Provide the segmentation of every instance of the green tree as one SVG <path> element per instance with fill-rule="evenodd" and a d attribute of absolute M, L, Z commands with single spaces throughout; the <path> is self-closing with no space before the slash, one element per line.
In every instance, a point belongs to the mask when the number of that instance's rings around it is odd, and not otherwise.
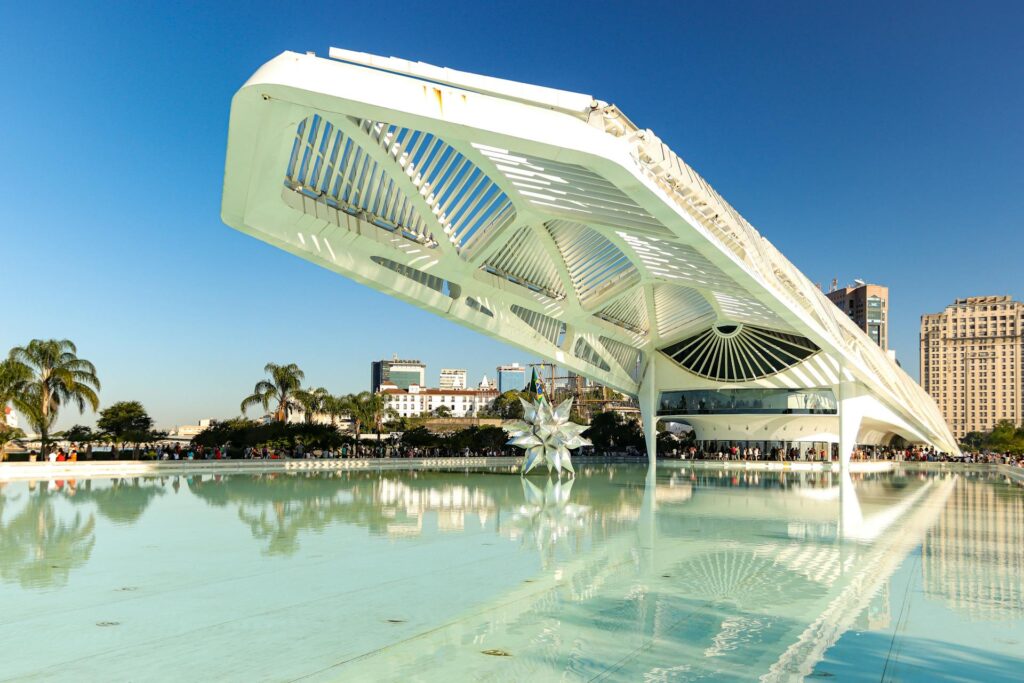
<path fill-rule="evenodd" d="M 364 409 L 365 397 L 369 395 L 368 391 L 355 394 L 349 394 L 339 398 L 337 406 L 340 415 L 347 414 L 352 422 L 356 443 L 358 444 L 362 432 L 362 428 L 368 424 L 368 417 Z"/>
<path fill-rule="evenodd" d="M 1016 428 L 1012 421 L 1008 420 L 1000 420 L 988 435 L 986 439 L 986 446 L 991 449 L 1003 452 L 1013 451 L 1016 444 Z"/>
<path fill-rule="evenodd" d="M 972 431 L 965 434 L 961 441 L 961 445 L 968 450 L 977 450 L 983 448 L 986 436 L 983 432 Z"/>
<path fill-rule="evenodd" d="M 9 367 L 5 371 L 11 378 L 11 387 L 7 390 L 12 396 L 15 407 L 24 415 L 31 426 L 40 435 L 42 452 L 46 454 L 50 431 L 58 416 L 60 409 L 67 405 L 76 406 L 81 414 L 87 405 L 94 410 L 98 409 L 100 383 L 96 375 L 95 366 L 90 362 L 77 356 L 77 347 L 69 340 L 47 340 L 33 339 L 27 346 L 11 348 L 8 358 Z"/>
<path fill-rule="evenodd" d="M 452 415 L 451 409 L 446 405 L 442 404 L 437 407 L 434 411 L 434 415 L 439 418 L 450 418 Z"/>
<path fill-rule="evenodd" d="M 377 436 L 378 444 L 385 425 L 398 416 L 397 412 L 390 407 L 384 394 L 365 392 L 361 395 L 362 414 L 364 418 L 365 424 L 372 425 Z"/>
<path fill-rule="evenodd" d="M 289 415 L 298 405 L 296 394 L 302 390 L 301 383 L 305 379 L 303 371 L 295 364 L 281 365 L 273 363 L 268 363 L 263 370 L 271 377 L 270 381 L 262 380 L 256 383 L 253 393 L 241 402 L 241 410 L 244 414 L 247 409 L 259 405 L 269 411 L 271 404 L 275 404 L 274 419 L 279 422 L 286 422 Z"/>
<path fill-rule="evenodd" d="M 141 403 L 137 401 L 121 401 L 101 411 L 97 424 L 99 428 L 111 436 L 114 441 L 121 444 L 121 451 L 126 443 L 132 443 L 136 452 L 140 443 L 150 441 L 152 437 L 153 420 L 147 413 Z"/>
<path fill-rule="evenodd" d="M 629 419 L 615 410 L 596 414 L 593 418 L 589 428 L 583 435 L 591 440 L 596 449 L 619 449 L 631 446 L 640 447 L 644 446 L 644 438 L 639 426 L 635 420 Z"/>
<path fill-rule="evenodd" d="M 530 400 L 529 395 L 523 391 L 510 390 L 499 395 L 494 401 L 493 410 L 499 417 L 506 419 L 521 419 L 523 416 L 523 408 L 520 399 Z"/>
<path fill-rule="evenodd" d="M 5 407 L 14 400 L 21 384 L 29 379 L 30 376 L 25 365 L 15 362 L 9 359 L 0 359 L 0 407 Z"/>
<path fill-rule="evenodd" d="M 348 396 L 342 395 L 330 395 L 324 398 L 323 410 L 331 419 L 331 424 L 336 426 L 339 420 L 350 415 L 349 409 Z"/>
<path fill-rule="evenodd" d="M 427 448 L 436 446 L 439 440 L 437 436 L 431 432 L 424 426 L 419 426 L 412 429 L 405 431 L 402 436 L 402 444 L 408 447 L 419 448 Z"/>
<path fill-rule="evenodd" d="M 81 443 L 91 441 L 97 439 L 99 435 L 87 426 L 75 424 L 60 434 L 61 437 L 73 443 Z"/>
<path fill-rule="evenodd" d="M 0 462 L 6 461 L 6 452 L 8 444 L 15 440 L 20 439 L 25 437 L 24 432 L 18 428 L 9 426 L 4 422 L 0 422 Z"/>
<path fill-rule="evenodd" d="M 304 421 L 307 425 L 312 423 L 315 415 L 327 413 L 329 404 L 332 398 L 328 391 L 322 387 L 309 390 L 300 389 L 294 393 L 295 400 L 302 409 L 304 414 Z"/>

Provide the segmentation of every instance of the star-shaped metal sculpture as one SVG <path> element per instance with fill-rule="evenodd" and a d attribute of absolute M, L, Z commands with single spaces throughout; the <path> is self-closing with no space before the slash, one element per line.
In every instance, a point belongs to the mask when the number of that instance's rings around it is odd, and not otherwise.
<path fill-rule="evenodd" d="M 520 398 L 524 409 L 524 419 L 507 422 L 503 427 L 509 434 L 511 438 L 508 444 L 522 448 L 527 452 L 521 474 L 526 474 L 539 464 L 546 463 L 549 473 L 553 467 L 560 477 L 563 468 L 574 475 L 574 470 L 570 458 L 570 450 L 592 443 L 581 435 L 588 427 L 568 421 L 573 400 L 569 398 L 553 409 L 542 396 L 533 403 Z"/>

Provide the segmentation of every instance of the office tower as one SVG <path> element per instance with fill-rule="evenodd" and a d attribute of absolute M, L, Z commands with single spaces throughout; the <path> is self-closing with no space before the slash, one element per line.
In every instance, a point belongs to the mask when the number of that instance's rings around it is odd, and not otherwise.
<path fill-rule="evenodd" d="M 391 360 L 375 361 L 371 363 L 371 392 L 380 391 L 381 385 L 390 384 L 402 389 L 407 389 L 412 385 L 425 386 L 425 364 L 417 360 L 399 360 L 396 354 Z"/>
<path fill-rule="evenodd" d="M 920 337 L 921 383 L 925 390 L 933 397 L 955 436 L 959 439 L 969 432 L 990 430 L 999 420 L 1008 419 L 1018 425 L 1024 417 L 1022 413 L 1022 329 L 1024 325 L 1024 304 L 1012 300 L 1010 296 L 982 296 L 958 299 L 941 313 L 921 315 Z"/>
<path fill-rule="evenodd" d="M 887 334 L 889 292 L 887 287 L 866 283 L 862 280 L 855 280 L 853 286 L 849 285 L 838 289 L 834 279 L 832 287 L 826 296 L 843 311 L 847 313 L 857 326 L 868 334 L 870 338 L 883 349 L 888 349 L 888 332 Z"/>

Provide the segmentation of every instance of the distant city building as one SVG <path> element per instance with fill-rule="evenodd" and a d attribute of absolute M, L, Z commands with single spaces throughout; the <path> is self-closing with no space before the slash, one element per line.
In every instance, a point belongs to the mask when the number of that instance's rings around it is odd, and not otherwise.
<path fill-rule="evenodd" d="M 407 389 L 414 384 L 422 387 L 426 385 L 426 365 L 418 360 L 399 360 L 396 354 L 391 360 L 372 361 L 371 366 L 371 391 L 377 393 L 383 384 L 392 384 L 402 389 Z"/>
<path fill-rule="evenodd" d="M 18 428 L 18 423 L 17 416 L 13 409 L 9 406 L 4 406 L 4 414 L 5 422 L 6 426 L 12 429 Z"/>
<path fill-rule="evenodd" d="M 463 369 L 440 369 L 439 388 L 443 390 L 448 389 L 467 389 L 467 370 Z"/>
<path fill-rule="evenodd" d="M 887 331 L 889 291 L 886 286 L 868 284 L 861 280 L 855 280 L 853 286 L 848 285 L 838 289 L 834 279 L 832 287 L 826 296 L 850 317 L 858 327 L 867 333 L 869 337 L 883 349 L 888 349 L 888 335 Z"/>
<path fill-rule="evenodd" d="M 453 417 L 473 417 L 491 408 L 498 395 L 498 391 L 491 389 L 484 390 L 425 388 L 413 384 L 407 390 L 393 386 L 387 386 L 380 391 L 388 400 L 388 406 L 396 411 L 400 417 L 417 417 L 436 414 L 440 406 L 445 406 Z"/>
<path fill-rule="evenodd" d="M 503 393 L 509 391 L 518 391 L 524 389 L 526 385 L 526 368 L 518 363 L 514 363 L 506 365 L 500 365 L 496 367 L 498 388 L 499 393 Z"/>
<path fill-rule="evenodd" d="M 481 381 L 478 385 L 478 390 L 497 390 L 497 389 L 494 383 L 490 381 L 486 375 L 484 375 Z"/>
<path fill-rule="evenodd" d="M 198 425 L 182 425 L 174 427 L 167 436 L 183 438 L 193 438 L 211 426 L 214 420 L 210 418 L 200 419 Z"/>
<path fill-rule="evenodd" d="M 954 435 L 959 439 L 969 432 L 990 430 L 999 420 L 1007 419 L 1018 425 L 1024 418 L 1022 403 L 1024 374 L 1022 370 L 1022 345 L 1024 338 L 1024 304 L 1012 300 L 1010 296 L 983 296 L 958 299 L 941 313 L 921 316 L 920 341 L 921 383 L 925 390 L 933 397 Z"/>
<path fill-rule="evenodd" d="M 596 386 L 598 385 L 588 378 L 572 371 L 568 371 L 567 376 L 568 384 L 569 388 L 574 388 L 584 389 Z"/>

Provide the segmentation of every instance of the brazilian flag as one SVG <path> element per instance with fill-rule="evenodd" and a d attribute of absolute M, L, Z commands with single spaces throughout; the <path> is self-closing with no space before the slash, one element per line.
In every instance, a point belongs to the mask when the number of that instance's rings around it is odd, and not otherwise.
<path fill-rule="evenodd" d="M 532 370 L 531 379 L 525 391 L 530 395 L 530 399 L 539 400 L 544 400 L 544 390 L 542 381 L 539 380 L 537 374 L 535 366 Z"/>

